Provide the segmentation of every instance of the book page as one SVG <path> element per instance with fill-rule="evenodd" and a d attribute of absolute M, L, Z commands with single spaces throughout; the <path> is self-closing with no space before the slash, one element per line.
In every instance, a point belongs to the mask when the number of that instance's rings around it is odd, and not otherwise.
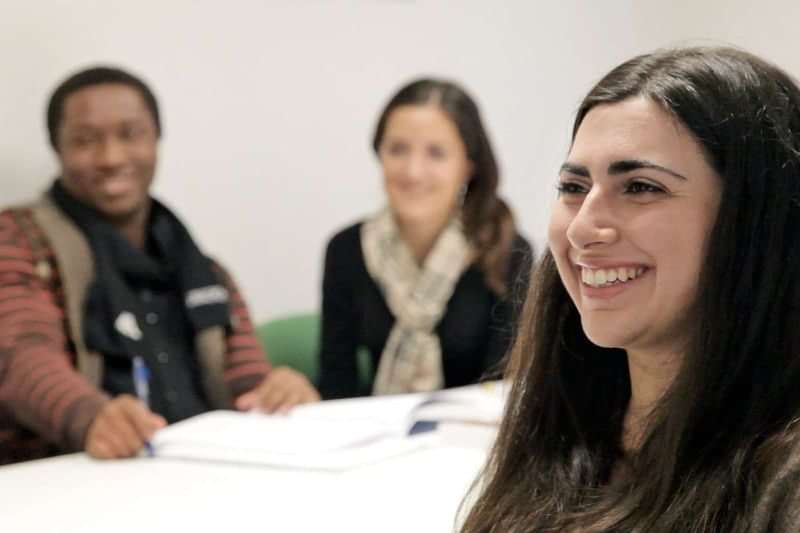
<path fill-rule="evenodd" d="M 269 415 L 255 412 L 213 411 L 171 425 L 157 432 L 152 441 L 156 456 L 200 460 L 252 463 L 296 468 L 339 469 L 350 468 L 417 449 L 434 442 L 443 427 L 439 423 L 477 425 L 495 427 L 501 418 L 505 399 L 505 387 L 499 382 L 483 384 L 426 393 L 403 394 L 329 401 L 300 405 L 285 415 Z"/>
<path fill-rule="evenodd" d="M 387 435 L 386 430 L 380 426 L 364 422 L 353 422 L 344 424 L 331 420 L 303 420 L 281 415 L 270 415 L 219 410 L 202 414 L 166 427 L 158 432 L 152 442 L 156 450 L 168 443 L 201 444 L 208 447 L 225 447 L 285 454 L 300 454 L 326 452 L 366 443 Z"/>
<path fill-rule="evenodd" d="M 214 462 L 237 463 L 275 467 L 339 471 L 362 466 L 421 449 L 434 443 L 436 435 L 425 435 L 409 438 L 394 431 L 394 427 L 367 421 L 324 420 L 317 418 L 302 419 L 289 416 L 229 411 L 212 411 L 169 426 L 157 432 L 151 443 L 157 458 L 168 458 Z"/>

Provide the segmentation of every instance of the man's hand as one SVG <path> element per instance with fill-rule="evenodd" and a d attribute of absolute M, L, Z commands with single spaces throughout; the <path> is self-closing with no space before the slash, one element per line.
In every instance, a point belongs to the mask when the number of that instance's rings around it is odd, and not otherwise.
<path fill-rule="evenodd" d="M 96 416 L 89 427 L 85 443 L 85 451 L 94 458 L 103 459 L 111 459 L 135 456 L 143 447 L 145 442 L 151 439 L 155 431 L 166 426 L 166 421 L 160 416 L 151 412 L 141 401 L 130 395 L 120 395 L 107 403 Z"/>
<path fill-rule="evenodd" d="M 278 367 L 271 370 L 263 381 L 252 390 L 239 396 L 236 401 L 236 408 L 240 410 L 259 409 L 269 413 L 278 412 L 286 412 L 292 407 L 299 404 L 320 401 L 320 395 L 304 375 L 288 367 Z"/>

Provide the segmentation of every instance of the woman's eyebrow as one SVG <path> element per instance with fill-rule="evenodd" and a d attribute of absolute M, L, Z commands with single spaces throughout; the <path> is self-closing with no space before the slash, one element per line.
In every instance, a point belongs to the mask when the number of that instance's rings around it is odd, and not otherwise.
<path fill-rule="evenodd" d="M 682 180 L 688 180 L 685 176 L 668 168 L 646 160 L 634 159 L 627 159 L 612 162 L 608 168 L 609 175 L 617 175 L 641 169 L 651 169 L 665 173 Z M 561 165 L 559 173 L 565 172 L 576 175 L 586 177 L 591 177 L 589 170 L 586 166 L 569 162 L 566 162 Z"/>
<path fill-rule="evenodd" d="M 564 162 L 560 167 L 559 174 L 563 172 L 568 172 L 568 173 L 585 177 L 591 177 L 588 168 L 585 166 L 572 163 L 568 162 Z"/>
<path fill-rule="evenodd" d="M 646 160 L 632 159 L 627 159 L 625 160 L 615 161 L 609 165 L 608 172 L 610 175 L 621 174 L 640 169 L 651 169 L 663 172 L 680 179 L 687 180 L 686 177 L 668 168 Z"/>

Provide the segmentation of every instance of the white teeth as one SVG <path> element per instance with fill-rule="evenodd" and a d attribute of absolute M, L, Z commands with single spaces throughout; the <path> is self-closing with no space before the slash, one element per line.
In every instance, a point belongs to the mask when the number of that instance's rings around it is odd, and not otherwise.
<path fill-rule="evenodd" d="M 596 285 L 601 285 L 605 284 L 607 280 L 606 271 L 602 270 L 597 270 L 594 276 L 594 280 Z"/>
<path fill-rule="evenodd" d="M 631 268 L 622 267 L 617 269 L 597 269 L 581 268 L 581 278 L 584 284 L 594 287 L 598 287 L 605 286 L 616 283 L 623 283 L 638 278 L 645 270 L 643 267 Z"/>

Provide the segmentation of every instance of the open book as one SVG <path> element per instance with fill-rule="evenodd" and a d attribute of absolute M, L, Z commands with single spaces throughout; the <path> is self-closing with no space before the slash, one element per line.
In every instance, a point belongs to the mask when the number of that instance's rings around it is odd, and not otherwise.
<path fill-rule="evenodd" d="M 169 426 L 157 432 L 152 442 L 156 457 L 258 464 L 280 467 L 329 470 L 342 470 L 364 465 L 401 454 L 414 451 L 438 441 L 437 426 L 441 422 L 492 425 L 499 421 L 505 398 L 505 388 L 500 382 L 422 393 L 328 401 L 298 406 L 286 415 L 267 415 L 254 412 L 212 411 Z"/>
<path fill-rule="evenodd" d="M 293 409 L 290 416 L 296 419 L 313 420 L 360 422 L 369 422 L 391 426 L 399 434 L 407 434 L 419 421 L 495 425 L 499 423 L 504 408 L 507 391 L 507 385 L 499 380 L 475 385 L 447 389 L 426 393 L 403 394 L 327 401 L 318 403 L 301 405 Z"/>

